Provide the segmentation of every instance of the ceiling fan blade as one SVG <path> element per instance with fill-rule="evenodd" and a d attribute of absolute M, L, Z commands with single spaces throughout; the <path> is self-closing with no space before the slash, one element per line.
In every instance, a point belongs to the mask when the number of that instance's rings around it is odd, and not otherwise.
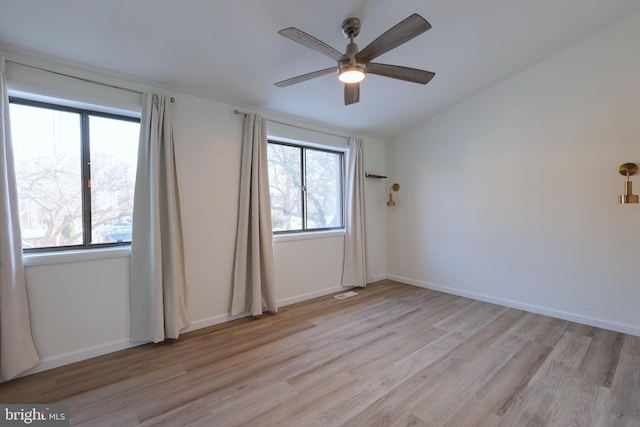
<path fill-rule="evenodd" d="M 276 83 L 274 85 L 282 88 L 309 80 L 318 77 L 334 72 L 336 72 L 336 67 L 332 67 L 330 68 L 324 69 L 313 72 L 295 77 Z"/>
<path fill-rule="evenodd" d="M 421 84 L 427 84 L 435 75 L 435 73 L 428 71 L 412 68 L 401 66 L 376 63 L 369 63 L 367 66 L 367 73 L 378 75 Z"/>
<path fill-rule="evenodd" d="M 344 97 L 345 105 L 353 104 L 359 102 L 360 87 L 360 83 L 349 83 L 344 85 Z"/>
<path fill-rule="evenodd" d="M 347 57 L 332 47 L 310 35 L 294 27 L 290 27 L 279 31 L 278 34 L 312 49 L 325 55 L 337 61 L 349 60 Z"/>
<path fill-rule="evenodd" d="M 417 14 L 413 14 L 399 23 L 380 36 L 359 52 L 355 57 L 358 63 L 365 64 L 379 56 L 400 45 L 423 33 L 432 27 L 424 18 Z"/>

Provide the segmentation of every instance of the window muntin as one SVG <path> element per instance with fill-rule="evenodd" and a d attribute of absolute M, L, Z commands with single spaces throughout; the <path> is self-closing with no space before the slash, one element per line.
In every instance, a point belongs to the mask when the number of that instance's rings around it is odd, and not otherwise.
<path fill-rule="evenodd" d="M 44 103 L 11 98 L 10 111 L 19 208 L 23 240 L 23 248 L 27 251 L 74 249 L 129 243 L 131 239 L 131 224 L 140 119 Z"/>
<path fill-rule="evenodd" d="M 327 230 L 343 228 L 343 176 L 344 154 L 338 151 L 320 149 L 274 141 L 268 141 L 268 161 L 270 188 L 272 223 L 274 233 Z"/>

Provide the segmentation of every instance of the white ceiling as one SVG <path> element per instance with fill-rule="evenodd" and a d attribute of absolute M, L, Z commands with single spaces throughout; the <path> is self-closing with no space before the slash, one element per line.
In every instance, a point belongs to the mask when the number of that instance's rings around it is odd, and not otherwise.
<path fill-rule="evenodd" d="M 640 12 L 640 0 L 628 0 L 273 0 L 0 0 L 0 47 L 18 53 L 36 56 L 89 70 L 130 78 L 180 92 L 202 96 L 234 105 L 279 113 L 353 132 L 385 139 L 460 100 L 484 89 L 630 15 Z M 434 28 L 375 60 L 380 62 L 436 71 L 436 77 L 426 86 L 370 75 L 361 85 L 360 103 L 348 106 L 343 105 L 342 86 L 332 74 L 286 88 L 275 88 L 274 82 L 334 65 L 331 59 L 278 35 L 279 30 L 293 25 L 343 52 L 347 42 L 341 31 L 341 23 L 346 17 L 357 16 L 363 24 L 357 41 L 361 49 L 382 33 L 414 12 L 426 18 Z"/>

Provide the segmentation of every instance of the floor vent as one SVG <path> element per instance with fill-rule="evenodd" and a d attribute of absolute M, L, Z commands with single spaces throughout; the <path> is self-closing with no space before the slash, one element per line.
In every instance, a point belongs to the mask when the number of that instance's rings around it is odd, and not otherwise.
<path fill-rule="evenodd" d="M 349 298 L 353 296 L 358 295 L 357 293 L 353 291 L 351 291 L 341 294 L 335 295 L 335 298 L 342 300 L 343 299 Z"/>

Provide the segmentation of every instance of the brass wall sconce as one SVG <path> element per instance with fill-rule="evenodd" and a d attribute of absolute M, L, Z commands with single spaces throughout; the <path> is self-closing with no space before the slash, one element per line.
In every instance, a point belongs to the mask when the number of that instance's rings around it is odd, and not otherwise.
<path fill-rule="evenodd" d="M 629 177 L 634 175 L 638 172 L 638 168 L 637 164 L 633 163 L 625 163 L 620 166 L 619 170 L 620 174 L 627 177 L 627 180 L 625 184 L 625 194 L 618 197 L 619 204 L 628 204 L 633 203 L 637 204 L 639 201 L 639 196 L 632 194 L 632 183 Z"/>
<path fill-rule="evenodd" d="M 395 202 L 393 199 L 392 195 L 392 191 L 399 191 L 400 187 L 401 186 L 397 183 L 395 183 L 390 187 L 389 192 L 389 198 L 387 202 L 387 206 L 395 206 L 396 203 Z"/>

